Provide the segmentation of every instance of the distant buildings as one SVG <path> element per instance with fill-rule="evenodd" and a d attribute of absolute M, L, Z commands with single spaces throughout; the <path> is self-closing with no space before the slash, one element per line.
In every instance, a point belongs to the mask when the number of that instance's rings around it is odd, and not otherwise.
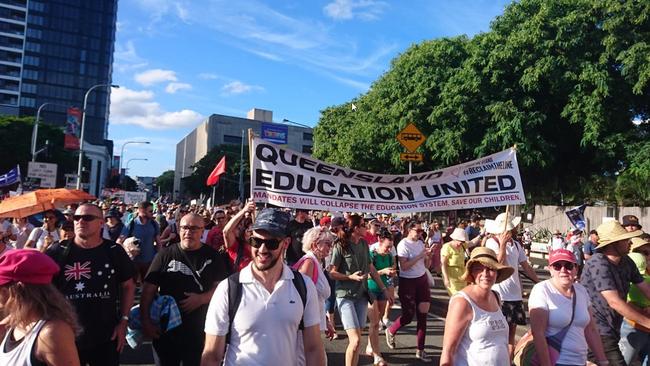
<path fill-rule="evenodd" d="M 117 0 L 0 0 L 0 114 L 20 116 L 34 116 L 38 108 L 44 103 L 55 103 L 44 107 L 41 117 L 41 122 L 64 126 L 66 119 L 66 107 L 76 107 L 82 110 L 84 95 L 89 88 L 98 84 L 111 84 L 117 9 Z M 97 194 L 103 186 L 110 165 L 113 147 L 112 142 L 107 140 L 110 89 L 97 87 L 89 96 L 86 114 L 85 145 L 85 156 L 91 160 L 89 177 L 83 180 L 89 183 L 90 192 Z"/>
<path fill-rule="evenodd" d="M 272 123 L 273 115 L 272 111 L 258 109 L 252 109 L 245 118 L 213 114 L 199 125 L 176 145 L 176 155 L 174 185 L 174 199 L 178 198 L 183 191 L 182 178 L 189 176 L 193 173 L 191 166 L 200 160 L 215 146 L 225 144 L 242 145 L 242 135 L 244 139 L 244 144 L 248 144 L 246 131 L 251 128 L 258 135 L 262 136 L 262 128 L 266 135 L 280 139 L 286 138 L 286 142 L 278 142 L 293 150 L 311 154 L 313 143 L 312 128 L 276 123 Z"/>

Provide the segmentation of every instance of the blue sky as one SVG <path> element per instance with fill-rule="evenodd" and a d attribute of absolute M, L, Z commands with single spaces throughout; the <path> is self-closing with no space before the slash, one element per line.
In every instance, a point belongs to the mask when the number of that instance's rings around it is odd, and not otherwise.
<path fill-rule="evenodd" d="M 397 1 L 355 0 L 262 1 L 242 0 L 130 0 L 119 2 L 117 35 L 112 80 L 121 87 L 112 91 L 109 136 L 115 143 L 115 154 L 119 154 L 124 141 L 151 141 L 150 145 L 129 144 L 125 149 L 125 161 L 135 158 L 149 161 L 131 161 L 129 175 L 154 176 L 174 167 L 176 143 L 206 117 L 214 113 L 243 117 L 253 107 L 273 110 L 274 122 L 286 119 L 313 126 L 318 122 L 320 111 L 329 106 L 343 103 L 368 91 L 372 82 L 389 69 L 391 61 L 411 45 L 429 39 L 463 34 L 472 35 L 489 29 L 490 22 L 511 1 L 493 0 L 419 0 Z"/>

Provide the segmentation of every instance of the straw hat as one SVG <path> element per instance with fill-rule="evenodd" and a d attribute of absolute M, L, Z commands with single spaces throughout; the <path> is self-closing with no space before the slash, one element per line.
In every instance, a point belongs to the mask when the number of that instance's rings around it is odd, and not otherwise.
<path fill-rule="evenodd" d="M 464 229 L 460 228 L 455 228 L 453 232 L 449 235 L 452 240 L 456 240 L 462 242 L 468 242 L 469 240 L 467 232 Z"/>
<path fill-rule="evenodd" d="M 643 231 L 639 230 L 628 232 L 618 221 L 612 220 L 603 223 L 596 229 L 599 237 L 597 249 L 600 249 L 608 245 L 622 240 L 629 239 L 642 235 Z"/>
<path fill-rule="evenodd" d="M 635 237 L 631 239 L 631 243 L 630 252 L 631 252 L 645 245 L 650 245 L 650 241 L 645 240 L 639 237 Z"/>
<path fill-rule="evenodd" d="M 512 230 L 519 225 L 522 217 L 512 217 L 511 215 L 507 215 L 507 213 L 501 213 L 493 220 L 487 219 L 485 223 L 485 228 L 487 233 L 494 234 L 500 234 L 506 231 Z M 506 216 L 508 216 L 508 222 L 506 222 Z"/>
<path fill-rule="evenodd" d="M 499 263 L 496 255 L 494 251 L 486 247 L 476 247 L 471 253 L 470 259 L 467 261 L 464 274 L 462 275 L 461 279 L 467 281 L 470 277 L 469 269 L 473 263 L 478 262 L 486 267 L 497 271 L 497 277 L 495 283 L 499 283 L 510 277 L 514 272 L 513 268 Z"/>

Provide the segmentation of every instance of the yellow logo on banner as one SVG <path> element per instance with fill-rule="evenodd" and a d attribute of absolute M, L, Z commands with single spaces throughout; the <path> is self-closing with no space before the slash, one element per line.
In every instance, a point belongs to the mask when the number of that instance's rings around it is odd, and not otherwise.
<path fill-rule="evenodd" d="M 425 141 L 425 137 L 418 129 L 414 124 L 410 123 L 396 135 L 397 139 L 409 152 L 413 152 Z"/>

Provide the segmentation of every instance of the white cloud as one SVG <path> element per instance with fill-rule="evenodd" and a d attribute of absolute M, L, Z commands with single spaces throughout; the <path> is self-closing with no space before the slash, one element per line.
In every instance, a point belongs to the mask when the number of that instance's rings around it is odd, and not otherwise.
<path fill-rule="evenodd" d="M 237 80 L 224 85 L 221 90 L 223 95 L 236 95 L 243 94 L 255 91 L 262 91 L 265 89 L 260 86 L 246 84 Z"/>
<path fill-rule="evenodd" d="M 138 55 L 133 41 L 130 40 L 124 43 L 120 42 L 115 44 L 114 61 L 114 69 L 118 72 L 123 73 L 138 69 L 147 66 L 148 62 Z"/>
<path fill-rule="evenodd" d="M 199 1 L 173 0 L 136 0 L 148 13 L 152 22 L 157 21 L 159 26 L 152 31 L 159 32 L 175 22 L 191 19 L 193 26 L 203 28 L 220 44 L 241 49 L 258 57 L 297 66 L 324 75 L 339 75 L 344 78 L 359 79 L 364 82 L 385 71 L 388 64 L 388 59 L 394 57 L 398 43 L 380 40 L 373 44 L 358 45 L 354 35 L 343 36 L 336 34 L 332 26 L 318 19 L 292 16 L 282 12 L 279 7 L 257 0 L 243 0 L 233 1 L 221 0 Z M 329 11 L 342 17 L 351 16 L 355 19 L 367 20 L 376 19 L 383 13 L 388 6 L 386 2 L 379 0 L 328 0 L 339 9 Z M 181 14 L 173 4 L 180 1 L 183 10 Z M 333 78 L 339 82 L 343 79 Z"/>
<path fill-rule="evenodd" d="M 172 81 L 177 81 L 176 73 L 171 70 L 155 69 L 152 69 L 136 74 L 134 78 L 136 82 L 144 86 L 150 86 L 158 83 Z"/>
<path fill-rule="evenodd" d="M 361 0 L 357 1 L 351 0 L 336 0 L 324 6 L 323 11 L 325 15 L 336 20 L 350 20 L 356 18 L 367 21 L 372 20 L 377 20 L 387 6 L 387 3 L 382 1 L 366 0 Z"/>
<path fill-rule="evenodd" d="M 192 89 L 192 86 L 187 83 L 173 82 L 171 83 L 170 83 L 166 86 L 165 91 L 170 94 L 173 94 L 180 90 L 188 90 Z"/>
<path fill-rule="evenodd" d="M 201 121 L 205 117 L 195 111 L 187 109 L 169 112 L 164 110 L 159 103 L 154 100 L 154 92 L 147 90 L 138 91 L 129 89 L 125 87 L 112 90 L 111 96 L 110 115 L 111 123 L 115 124 L 130 125 L 136 125 L 150 129 L 163 129 L 185 127 L 194 125 Z"/>
<path fill-rule="evenodd" d="M 198 74 L 198 76 L 200 79 L 207 80 L 215 80 L 220 78 L 221 77 L 217 74 L 213 73 L 209 73 L 205 72 L 207 73 L 202 73 Z"/>

